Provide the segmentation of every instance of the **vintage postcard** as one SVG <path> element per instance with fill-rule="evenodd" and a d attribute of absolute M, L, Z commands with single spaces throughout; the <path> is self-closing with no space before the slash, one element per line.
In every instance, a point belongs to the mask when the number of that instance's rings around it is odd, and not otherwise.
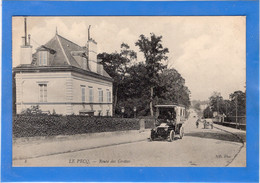
<path fill-rule="evenodd" d="M 79 16 L 25 16 L 12 16 L 12 108 L 12 167 L 19 167 L 247 167 L 246 127 L 246 16 Z"/>
<path fill-rule="evenodd" d="M 1 182 L 56 182 L 259 182 L 259 1 L 66 1 L 10 1 L 4 0 L 2 4 L 2 27 L 1 108 Z"/>

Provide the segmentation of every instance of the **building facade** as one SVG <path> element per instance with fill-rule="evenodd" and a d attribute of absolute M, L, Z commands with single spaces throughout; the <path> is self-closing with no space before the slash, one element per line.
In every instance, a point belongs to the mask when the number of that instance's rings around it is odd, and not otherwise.
<path fill-rule="evenodd" d="M 32 47 L 29 42 L 25 38 L 24 43 L 21 47 L 21 58 L 20 63 L 17 67 L 13 68 L 14 77 L 15 81 L 16 113 L 21 113 L 28 108 L 38 105 L 42 111 L 48 111 L 52 113 L 67 115 L 74 114 L 112 116 L 112 102 L 113 80 L 106 72 L 97 59 L 97 44 L 93 39 L 89 38 L 85 46 L 82 47 L 61 36 L 56 31 L 56 35 L 49 41 L 35 50 L 37 51 L 32 55 Z"/>

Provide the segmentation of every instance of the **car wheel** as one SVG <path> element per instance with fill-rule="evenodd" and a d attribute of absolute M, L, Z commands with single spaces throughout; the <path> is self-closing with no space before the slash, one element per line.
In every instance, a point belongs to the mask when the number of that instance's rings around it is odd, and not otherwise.
<path fill-rule="evenodd" d="M 180 129 L 180 133 L 179 136 L 180 134 L 180 139 L 182 139 L 184 135 L 184 128 L 182 126 Z"/>
<path fill-rule="evenodd" d="M 170 142 L 172 142 L 173 141 L 175 136 L 175 133 L 172 129 L 170 132 Z"/>
<path fill-rule="evenodd" d="M 151 142 L 152 141 L 156 138 L 155 137 L 154 131 L 151 131 L 150 138 Z"/>

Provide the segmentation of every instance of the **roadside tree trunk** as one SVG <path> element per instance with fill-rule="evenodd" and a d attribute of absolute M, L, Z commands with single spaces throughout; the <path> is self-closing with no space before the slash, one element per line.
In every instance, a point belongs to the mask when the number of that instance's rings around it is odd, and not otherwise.
<path fill-rule="evenodd" d="M 153 89 L 154 87 L 149 88 L 151 89 L 150 92 L 151 96 L 150 94 L 150 113 L 152 117 L 154 116 L 153 113 Z"/>
<path fill-rule="evenodd" d="M 117 96 L 118 90 L 118 86 L 116 86 L 116 89 L 114 97 L 113 108 L 113 115 L 114 117 L 115 113 L 117 102 Z"/>

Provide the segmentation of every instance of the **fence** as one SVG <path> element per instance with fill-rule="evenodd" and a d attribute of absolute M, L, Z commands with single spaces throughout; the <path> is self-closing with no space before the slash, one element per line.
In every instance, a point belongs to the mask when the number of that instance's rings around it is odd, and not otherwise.
<path fill-rule="evenodd" d="M 228 116 L 224 118 L 224 122 L 219 120 L 214 120 L 214 123 L 225 126 L 229 127 L 236 128 L 243 130 L 246 130 L 246 116 Z"/>

